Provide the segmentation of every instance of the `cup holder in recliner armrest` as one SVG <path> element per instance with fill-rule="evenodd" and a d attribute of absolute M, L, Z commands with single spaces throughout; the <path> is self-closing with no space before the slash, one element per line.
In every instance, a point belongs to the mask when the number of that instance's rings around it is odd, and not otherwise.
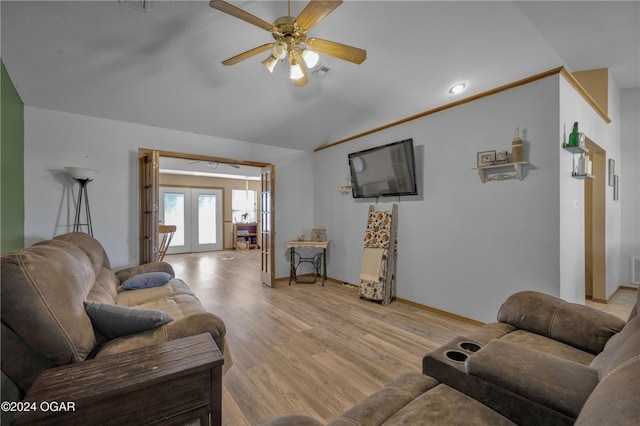
<path fill-rule="evenodd" d="M 462 363 L 464 363 L 468 356 L 466 353 L 454 350 L 450 350 L 445 352 L 445 357 L 452 361 Z"/>
<path fill-rule="evenodd" d="M 466 341 L 464 342 L 459 343 L 460 348 L 466 351 L 471 352 L 477 352 L 481 347 L 481 346 L 475 343 Z"/>

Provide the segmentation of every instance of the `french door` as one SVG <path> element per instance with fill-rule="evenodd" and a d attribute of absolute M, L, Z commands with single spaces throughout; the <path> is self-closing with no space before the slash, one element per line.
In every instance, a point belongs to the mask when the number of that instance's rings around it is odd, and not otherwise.
<path fill-rule="evenodd" d="M 184 253 L 223 250 L 223 222 L 222 205 L 223 193 L 221 189 L 171 187 L 161 187 L 159 199 L 160 203 L 159 222 L 166 225 L 175 225 L 177 229 L 172 239 L 167 253 Z"/>
<path fill-rule="evenodd" d="M 275 188 L 275 169 L 273 165 L 268 165 L 261 168 L 261 210 L 260 214 L 261 226 L 260 244 L 261 248 L 261 277 L 262 283 L 270 287 L 274 286 L 275 279 L 274 262 L 275 234 L 274 230 L 275 204 L 274 194 Z"/>

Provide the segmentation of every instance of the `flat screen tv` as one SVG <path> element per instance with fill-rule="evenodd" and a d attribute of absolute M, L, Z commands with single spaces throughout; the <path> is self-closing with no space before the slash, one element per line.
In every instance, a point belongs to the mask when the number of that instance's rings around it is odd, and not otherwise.
<path fill-rule="evenodd" d="M 351 180 L 353 198 L 368 198 L 392 196 L 418 195 L 417 189 L 413 140 L 407 139 L 370 149 L 352 153 L 348 155 Z"/>

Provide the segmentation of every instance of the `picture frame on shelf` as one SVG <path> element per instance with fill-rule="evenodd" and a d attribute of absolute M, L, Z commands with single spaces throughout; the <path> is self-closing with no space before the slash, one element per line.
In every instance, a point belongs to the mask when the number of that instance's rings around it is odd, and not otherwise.
<path fill-rule="evenodd" d="M 609 159 L 608 162 L 608 185 L 610 186 L 614 186 L 615 166 L 615 160 L 613 159 Z"/>
<path fill-rule="evenodd" d="M 318 229 L 312 229 L 311 234 L 311 241 L 318 242 L 326 241 L 327 239 L 326 229 L 322 228 Z"/>
<path fill-rule="evenodd" d="M 509 158 L 508 157 L 508 151 L 497 151 L 496 156 L 495 163 L 498 164 L 508 163 Z"/>
<path fill-rule="evenodd" d="M 490 151 L 482 151 L 477 153 L 477 166 L 480 167 L 489 166 L 494 164 L 496 160 L 496 153 L 495 149 Z"/>

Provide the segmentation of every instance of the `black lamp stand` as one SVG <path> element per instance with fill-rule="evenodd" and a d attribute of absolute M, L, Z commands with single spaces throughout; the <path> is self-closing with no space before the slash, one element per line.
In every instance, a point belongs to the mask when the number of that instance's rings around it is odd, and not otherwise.
<path fill-rule="evenodd" d="M 79 232 L 81 226 L 87 226 L 87 233 L 93 237 L 93 232 L 92 225 L 89 202 L 87 188 L 88 183 L 92 181 L 92 179 L 79 179 L 73 178 L 78 182 L 80 186 L 76 207 L 74 223 L 73 230 L 75 232 Z M 83 198 L 85 203 L 85 209 L 86 223 L 80 223 L 80 218 L 82 206 Z"/>

